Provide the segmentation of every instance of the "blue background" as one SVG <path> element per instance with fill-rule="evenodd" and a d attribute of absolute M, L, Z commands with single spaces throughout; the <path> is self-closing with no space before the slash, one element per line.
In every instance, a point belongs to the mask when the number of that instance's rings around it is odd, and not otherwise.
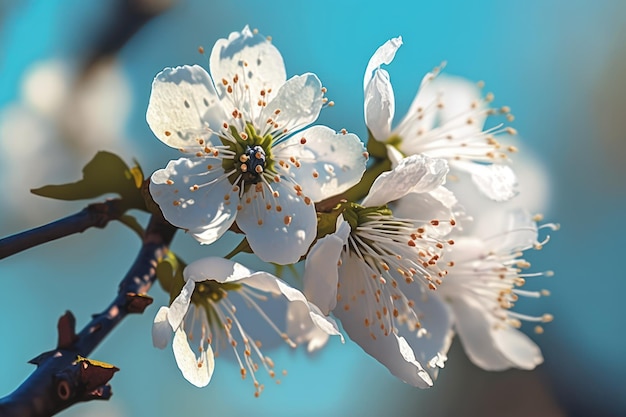
<path fill-rule="evenodd" d="M 241 381 L 237 365 L 219 359 L 211 385 L 199 390 L 182 379 L 170 350 L 160 351 L 151 346 L 150 331 L 153 314 L 167 299 L 157 287 L 151 293 L 156 302 L 141 316 L 130 317 L 91 356 L 122 368 L 112 381 L 114 396 L 109 402 L 81 404 L 62 415 L 153 416 L 188 415 L 270 415 L 274 416 L 361 415 L 423 416 L 430 415 L 626 415 L 626 340 L 624 330 L 626 277 L 623 268 L 626 156 L 626 3 L 619 1 L 536 0 L 523 2 L 403 1 L 254 1 L 148 0 L 128 2 L 162 8 L 162 12 L 143 26 L 113 54 L 130 92 L 129 114 L 122 122 L 124 139 L 112 145 L 127 161 L 137 158 L 148 174 L 178 155 L 153 138 L 144 117 L 152 79 L 162 67 L 205 62 L 196 47 L 210 49 L 214 41 L 248 24 L 271 36 L 284 57 L 288 75 L 316 72 L 337 106 L 324 110 L 318 122 L 365 136 L 362 109 L 362 76 L 370 55 L 385 40 L 402 34 L 405 43 L 388 69 L 395 89 L 398 116 L 409 106 L 423 74 L 446 59 L 448 73 L 486 81 L 488 90 L 496 93 L 496 104 L 511 106 L 516 117 L 514 126 L 549 174 L 550 205 L 545 217 L 563 225 L 547 247 L 533 257 L 535 270 L 554 269 L 557 275 L 541 283 L 553 293 L 536 309 L 553 313 L 556 319 L 541 336 L 532 335 L 544 351 L 545 363 L 533 372 L 486 373 L 470 364 L 457 342 L 434 388 L 422 392 L 402 384 L 353 344 L 334 342 L 313 357 L 283 348 L 270 356 L 290 373 L 280 386 L 270 386 L 255 400 L 250 381 Z M 83 204 L 61 203 L 14 192 L 79 178 L 81 167 L 106 143 L 89 143 L 79 150 L 62 132 L 52 135 L 41 150 L 29 152 L 31 136 L 2 128 L 8 109 L 23 102 L 22 84 L 34 64 L 56 58 L 80 68 L 99 38 L 110 33 L 117 18 L 115 10 L 123 1 L 36 0 L 32 1 L 0 0 L 0 113 L 0 176 L 0 235 L 5 236 L 79 210 Z M 116 223 L 103 230 L 93 230 L 30 250 L 0 262 L 0 396 L 10 393 L 33 369 L 26 361 L 55 345 L 57 319 L 68 308 L 76 315 L 79 329 L 93 314 L 107 305 L 140 244 L 131 232 Z M 228 252 L 228 246 L 199 247 L 182 233 L 175 238 L 174 249 L 189 259 Z M 59 130 L 53 122 L 44 131 Z"/>

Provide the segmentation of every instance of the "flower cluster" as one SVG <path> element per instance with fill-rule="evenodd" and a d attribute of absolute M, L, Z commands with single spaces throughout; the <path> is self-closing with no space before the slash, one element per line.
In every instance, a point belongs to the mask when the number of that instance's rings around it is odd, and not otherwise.
<path fill-rule="evenodd" d="M 172 334 L 175 359 L 185 378 L 198 387 L 209 383 L 218 349 L 229 346 L 243 377 L 251 376 L 257 396 L 265 386 L 256 376 L 261 369 L 275 379 L 274 362 L 261 350 L 262 340 L 272 334 L 289 345 L 307 344 L 309 352 L 324 347 L 330 335 L 341 335 L 333 316 L 339 319 L 347 336 L 406 383 L 423 388 L 432 386 L 456 334 L 472 362 L 486 370 L 532 369 L 543 361 L 539 347 L 519 329 L 523 321 L 541 323 L 552 321 L 551 314 L 532 316 L 513 310 L 518 297 L 541 297 L 549 292 L 521 289 L 527 279 L 553 274 L 549 272 L 525 272 L 531 266 L 523 257 L 526 250 L 542 248 L 550 236 L 540 237 L 540 229 L 557 230 L 556 224 L 537 225 L 540 219 L 523 209 L 498 206 L 517 197 L 517 179 L 508 156 L 518 150 L 504 142 L 517 131 L 503 124 L 513 120 L 509 107 L 493 108 L 493 94 L 482 95 L 481 87 L 463 79 L 440 75 L 441 67 L 426 75 L 405 117 L 393 128 L 395 110 L 394 95 L 388 72 L 382 66 L 392 61 L 403 40 L 395 37 L 378 48 L 367 65 L 363 84 L 365 122 L 370 135 L 366 148 L 356 135 L 312 125 L 328 102 L 325 88 L 312 72 L 287 79 L 282 57 L 270 41 L 247 27 L 216 43 L 209 57 L 209 74 L 200 65 L 164 69 L 154 80 L 146 119 L 157 138 L 184 154 L 152 174 L 149 191 L 166 219 L 204 244 L 214 243 L 228 231 L 245 235 L 245 240 L 228 257 L 248 250 L 267 263 L 283 265 L 303 265 L 302 291 L 266 271 L 254 272 L 234 261 L 214 257 L 197 260 L 185 268 L 168 307 L 161 307 L 153 323 L 154 346 L 165 348 Z M 450 177 L 467 177 L 500 215 L 477 221 L 492 210 L 466 211 L 464 199 L 444 186 Z M 490 118 L 501 116 L 505 121 L 490 126 Z"/>

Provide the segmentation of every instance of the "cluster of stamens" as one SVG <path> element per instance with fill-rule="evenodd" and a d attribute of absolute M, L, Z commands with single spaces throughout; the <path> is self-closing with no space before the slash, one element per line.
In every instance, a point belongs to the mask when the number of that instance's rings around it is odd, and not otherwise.
<path fill-rule="evenodd" d="M 501 123 L 493 127 L 485 129 L 472 127 L 489 116 L 503 115 L 508 122 L 512 122 L 514 117 L 509 106 L 502 106 L 498 109 L 490 107 L 490 103 L 495 99 L 493 93 L 488 93 L 483 97 L 470 103 L 467 108 L 454 115 L 443 124 L 434 127 L 422 125 L 422 121 L 437 117 L 433 115 L 446 107 L 446 98 L 445 93 L 440 93 L 429 102 L 425 103 L 407 116 L 396 130 L 396 135 L 403 139 L 417 137 L 420 141 L 412 141 L 411 145 L 405 145 L 409 150 L 400 145 L 400 150 L 410 154 L 423 153 L 433 157 L 450 158 L 457 161 L 484 162 L 489 163 L 508 160 L 510 153 L 518 152 L 514 145 L 504 146 L 496 139 L 496 135 L 504 134 L 513 136 L 518 134 L 516 130 Z M 435 68 L 426 82 L 430 82 L 435 79 L 444 65 Z M 482 89 L 485 84 L 479 81 L 478 86 Z M 393 137 L 388 140 L 393 143 L 397 139 Z"/>
<path fill-rule="evenodd" d="M 446 267 L 453 264 L 441 265 L 442 257 L 446 246 L 455 244 L 452 240 L 444 241 L 433 238 L 427 234 L 424 227 L 415 228 L 413 222 L 395 218 L 390 215 L 368 215 L 367 220 L 353 229 L 339 263 L 347 261 L 347 257 L 355 257 L 361 271 L 355 279 L 341 279 L 339 284 L 338 303 L 343 310 L 349 311 L 351 303 L 357 301 L 358 297 L 366 297 L 367 303 L 372 305 L 369 315 L 363 318 L 364 325 L 371 329 L 370 336 L 375 340 L 378 329 L 369 326 L 378 326 L 382 334 L 386 336 L 392 332 L 397 332 L 397 327 L 403 325 L 421 337 L 427 335 L 427 329 L 423 328 L 420 321 L 420 314 L 415 301 L 407 297 L 405 293 L 406 286 L 417 282 L 419 286 L 418 292 L 427 297 L 427 289 L 436 290 L 448 273 Z M 430 225 L 435 226 L 444 222 L 439 220 L 433 220 Z M 454 220 L 449 220 L 450 224 L 454 224 Z"/>
<path fill-rule="evenodd" d="M 496 320 L 495 324 L 496 328 L 503 328 L 509 326 L 520 328 L 523 321 L 536 323 L 547 323 L 553 321 L 553 316 L 548 313 L 536 316 L 519 313 L 512 310 L 520 296 L 524 297 L 537 298 L 550 295 L 548 290 L 533 291 L 521 289 L 526 283 L 528 278 L 553 275 L 552 271 L 537 272 L 533 273 L 524 271 L 531 267 L 531 263 L 523 258 L 523 251 L 530 249 L 540 250 L 549 240 L 549 235 L 542 242 L 535 242 L 532 246 L 521 248 L 517 251 L 512 253 L 486 253 L 478 259 L 473 259 L 456 265 L 453 274 L 449 277 L 448 288 L 444 287 L 446 296 L 455 297 L 450 291 L 469 293 L 481 300 L 481 304 L 488 308 Z M 558 225 L 550 223 L 538 227 L 542 229 L 558 230 Z M 534 331 L 540 335 L 544 330 L 541 324 L 537 324 Z M 520 228 L 506 232 L 511 233 L 519 232 Z"/>
<path fill-rule="evenodd" d="M 193 313 L 187 315 L 184 326 L 191 330 L 187 332 L 190 342 L 195 338 L 194 331 L 199 331 L 200 335 L 198 350 L 203 353 L 207 345 L 213 345 L 215 358 L 219 356 L 219 349 L 229 344 L 239 365 L 242 379 L 252 378 L 255 390 L 254 395 L 258 397 L 264 389 L 264 384 L 260 383 L 255 374 L 262 368 L 277 384 L 281 383 L 280 379 L 276 379 L 275 365 L 272 359 L 261 352 L 262 343 L 248 334 L 237 317 L 237 308 L 229 297 L 229 292 L 238 294 L 249 308 L 259 315 L 266 321 L 273 331 L 291 347 L 296 347 L 295 343 L 283 332 L 276 325 L 260 306 L 258 302 L 267 300 L 267 296 L 257 292 L 242 284 L 229 289 L 229 284 L 219 284 L 213 281 L 206 281 L 197 285 L 191 305 Z M 206 366 L 203 362 L 198 362 L 198 367 Z M 288 374 L 284 369 L 282 375 Z"/>

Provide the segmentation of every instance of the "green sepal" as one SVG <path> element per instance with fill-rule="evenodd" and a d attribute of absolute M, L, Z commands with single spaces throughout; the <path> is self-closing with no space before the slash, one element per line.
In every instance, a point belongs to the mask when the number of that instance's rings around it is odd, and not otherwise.
<path fill-rule="evenodd" d="M 225 259 L 231 259 L 236 255 L 240 253 L 248 253 L 252 254 L 253 252 L 246 238 L 244 237 L 237 247 L 234 248 L 231 252 L 224 256 Z"/>
<path fill-rule="evenodd" d="M 387 151 L 385 143 L 381 142 L 374 138 L 370 130 L 368 128 L 368 138 L 366 146 L 367 151 L 370 156 L 379 159 L 387 159 Z"/>
<path fill-rule="evenodd" d="M 58 185 L 49 185 L 30 190 L 34 194 L 45 197 L 70 201 L 95 198 L 107 194 L 117 194 L 122 200 L 122 206 L 125 211 L 132 208 L 146 210 L 141 190 L 144 179 L 143 173 L 136 161 L 134 167 L 128 167 L 120 157 L 110 152 L 100 151 L 83 168 L 83 178 L 77 182 Z"/>
<path fill-rule="evenodd" d="M 169 251 L 161 261 L 157 264 L 156 271 L 157 280 L 161 286 L 170 297 L 169 304 L 177 297 L 184 285 L 183 271 L 186 265 L 183 261 L 178 258 L 172 251 Z"/>

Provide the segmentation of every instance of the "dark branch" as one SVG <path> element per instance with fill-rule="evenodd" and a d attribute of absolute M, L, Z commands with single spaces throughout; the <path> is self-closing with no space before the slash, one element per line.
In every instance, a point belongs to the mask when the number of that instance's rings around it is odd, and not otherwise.
<path fill-rule="evenodd" d="M 14 392 L 0 399 L 0 417 L 36 417 L 51 416 L 76 403 L 93 399 L 107 399 L 111 394 L 110 387 L 107 383 L 117 368 L 95 361 L 85 359 L 103 340 L 124 317 L 130 313 L 140 313 L 153 301 L 145 295 L 156 278 L 156 265 L 167 251 L 176 230 L 159 215 L 153 215 L 144 236 L 142 246 L 135 261 L 119 286 L 116 298 L 105 311 L 97 315 L 76 335 L 74 331 L 74 317 L 68 312 L 60 319 L 58 326 L 59 332 L 57 348 L 52 351 L 46 352 L 31 361 L 38 367 Z"/>
<path fill-rule="evenodd" d="M 81 233 L 91 227 L 103 228 L 107 225 L 109 221 L 119 219 L 124 213 L 120 199 L 113 199 L 102 203 L 91 204 L 81 211 L 72 215 L 48 224 L 7 237 L 0 240 L 0 259 L 4 258 L 44 243 L 77 233 Z"/>

